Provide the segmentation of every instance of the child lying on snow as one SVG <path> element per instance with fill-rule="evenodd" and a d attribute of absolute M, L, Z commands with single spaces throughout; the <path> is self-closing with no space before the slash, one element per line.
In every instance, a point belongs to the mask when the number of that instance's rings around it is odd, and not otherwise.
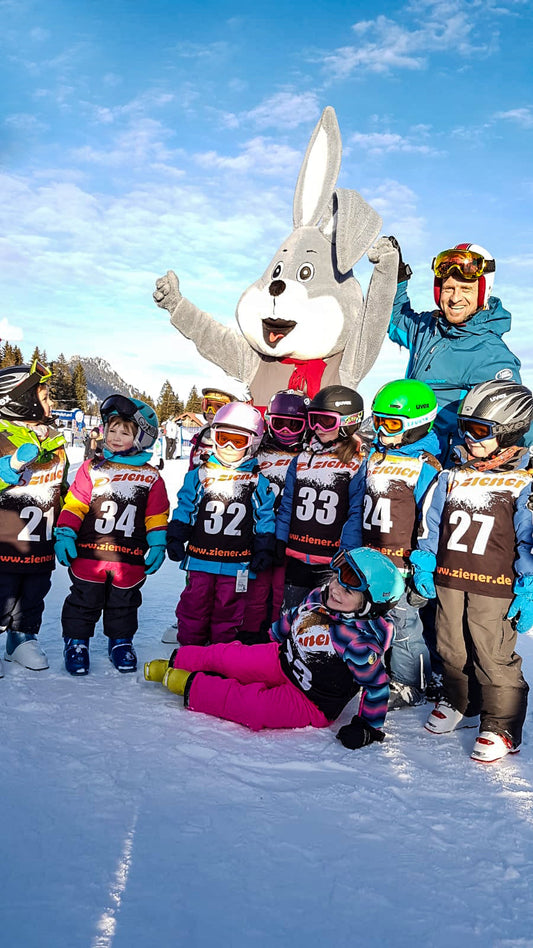
<path fill-rule="evenodd" d="M 385 615 L 399 600 L 405 588 L 398 570 L 386 556 L 372 549 L 357 549 L 337 553 L 330 564 L 335 574 L 324 587 L 312 591 L 301 604 L 282 617 L 271 629 L 272 643 L 247 646 L 239 642 L 196 646 L 184 646 L 174 652 L 169 661 L 157 660 L 146 663 L 144 671 L 145 680 L 162 682 L 172 693 L 183 695 L 186 708 L 210 714 L 245 725 L 254 730 L 265 728 L 327 727 L 338 717 L 347 703 L 360 692 L 359 708 L 351 723 L 341 728 L 337 736 L 346 748 L 354 749 L 384 739 L 383 727 L 389 695 L 388 677 L 381 659 L 391 643 L 393 627 Z"/>

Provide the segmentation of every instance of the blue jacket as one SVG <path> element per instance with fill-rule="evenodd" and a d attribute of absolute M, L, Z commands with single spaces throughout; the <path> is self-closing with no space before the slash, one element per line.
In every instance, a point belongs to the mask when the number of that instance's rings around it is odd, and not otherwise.
<path fill-rule="evenodd" d="M 212 453 L 207 463 L 188 471 L 178 495 L 178 503 L 171 518 L 193 527 L 197 520 L 200 505 L 205 495 L 209 497 L 210 487 L 204 487 L 203 474 L 211 469 L 215 472 L 224 473 L 231 495 L 238 499 L 239 474 L 258 470 L 256 457 L 246 459 L 235 469 L 225 468 Z M 256 485 L 251 498 L 254 536 L 271 536 L 273 541 L 275 529 L 274 496 L 266 477 L 258 472 Z M 241 570 L 249 569 L 249 559 L 240 560 L 235 562 L 223 562 L 214 558 L 210 560 L 203 559 L 187 554 L 180 567 L 185 570 L 194 570 L 222 575 L 236 575 Z M 211 533 L 219 521 L 220 530 L 213 533 L 213 546 L 216 546 L 224 532 L 224 521 L 214 512 Z M 254 578 L 255 574 L 251 572 L 250 576 Z"/>
<path fill-rule="evenodd" d="M 407 282 L 398 285 L 388 332 L 389 337 L 392 341 L 409 350 L 410 356 L 405 377 L 420 380 L 430 385 L 437 398 L 439 409 L 434 428 L 440 443 L 440 460 L 444 465 L 448 460 L 450 445 L 457 443 L 457 411 L 459 404 L 466 394 L 475 384 L 495 378 L 510 379 L 520 383 L 520 361 L 508 348 L 501 338 L 510 329 L 511 316 L 496 297 L 490 297 L 488 308 L 479 310 L 463 325 L 449 324 L 439 310 L 417 313 L 413 311 L 407 292 Z"/>

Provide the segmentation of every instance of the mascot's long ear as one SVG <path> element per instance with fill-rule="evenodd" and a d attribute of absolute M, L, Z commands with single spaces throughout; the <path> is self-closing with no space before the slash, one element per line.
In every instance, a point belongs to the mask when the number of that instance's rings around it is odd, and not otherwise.
<path fill-rule="evenodd" d="M 342 274 L 346 274 L 372 245 L 381 231 L 382 221 L 380 216 L 363 198 L 356 190 L 335 189 L 333 200 L 324 216 L 320 229 L 335 245 L 338 271 Z"/>
<path fill-rule="evenodd" d="M 329 105 L 324 111 L 312 134 L 298 177 L 293 204 L 293 217 L 294 227 L 311 226 L 318 224 L 331 200 L 340 168 L 342 151 L 340 131 L 334 109 Z"/>

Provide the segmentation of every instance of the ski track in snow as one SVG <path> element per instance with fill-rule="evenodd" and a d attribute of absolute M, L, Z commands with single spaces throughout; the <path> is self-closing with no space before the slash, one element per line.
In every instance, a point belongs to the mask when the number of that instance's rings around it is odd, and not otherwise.
<path fill-rule="evenodd" d="M 529 712 L 522 753 L 491 767 L 470 761 L 474 729 L 439 738 L 422 729 L 429 705 L 388 715 L 386 743 L 348 752 L 334 739 L 339 723 L 333 729 L 253 733 L 233 724 L 183 710 L 182 701 L 138 676 L 119 675 L 111 666 L 100 627 L 91 644 L 91 675 L 76 681 L 63 670 L 59 616 L 69 580 L 65 569 L 58 567 L 46 607 L 42 633 L 51 669 L 35 674 L 9 663 L 0 686 L 3 725 L 2 942 L 4 948 L 145 948 L 173 946 L 331 946 L 455 948 L 533 948 L 533 913 L 529 895 L 533 870 L 533 768 Z M 136 645 L 140 668 L 145 660 L 170 655 L 173 646 L 160 644 L 161 633 L 170 623 L 184 576 L 169 561 L 145 584 Z M 164 469 L 172 505 L 187 463 L 175 460 Z M 518 644 L 527 678 L 533 681 L 533 639 L 521 635 Z M 349 706 L 338 723 L 351 719 Z"/>

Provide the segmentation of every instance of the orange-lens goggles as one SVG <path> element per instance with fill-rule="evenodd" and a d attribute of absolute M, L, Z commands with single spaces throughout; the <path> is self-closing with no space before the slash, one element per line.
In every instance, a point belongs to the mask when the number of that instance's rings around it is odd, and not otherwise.
<path fill-rule="evenodd" d="M 404 428 L 404 421 L 401 417 L 393 416 L 392 417 L 373 414 L 373 426 L 376 431 L 382 430 L 391 435 L 403 432 Z"/>
<path fill-rule="evenodd" d="M 233 446 L 237 450 L 241 450 L 249 446 L 252 441 L 252 434 L 244 432 L 233 431 L 217 427 L 214 430 L 214 440 L 219 447 Z"/>
<path fill-rule="evenodd" d="M 488 264 L 493 261 L 486 261 L 484 257 L 478 253 L 472 251 L 462 250 L 447 250 L 438 254 L 433 262 L 433 269 L 436 277 L 442 279 L 449 275 L 455 270 L 459 272 L 464 279 L 469 280 L 479 279 L 488 269 Z"/>
<path fill-rule="evenodd" d="M 471 440 L 477 442 L 489 439 L 494 436 L 494 427 L 493 423 L 472 419 L 466 419 L 460 418 L 458 422 L 458 428 L 461 435 L 463 436 L 467 435 Z"/>
<path fill-rule="evenodd" d="M 364 591 L 367 587 L 361 576 L 356 572 L 351 567 L 346 560 L 344 552 L 340 551 L 335 556 L 331 564 L 332 569 L 336 572 L 339 581 L 343 587 L 349 590 L 357 590 L 361 589 Z"/>

